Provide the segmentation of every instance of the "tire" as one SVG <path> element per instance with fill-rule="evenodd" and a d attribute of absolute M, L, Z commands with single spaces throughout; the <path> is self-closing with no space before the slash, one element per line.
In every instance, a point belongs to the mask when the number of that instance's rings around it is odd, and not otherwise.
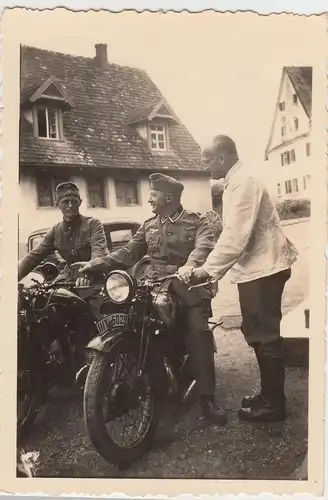
<path fill-rule="evenodd" d="M 132 359 L 136 360 L 138 351 L 135 345 L 126 338 L 122 337 L 112 344 L 108 352 L 99 354 L 97 353 L 93 360 L 89 370 L 84 391 L 84 399 L 83 403 L 85 424 L 91 441 L 98 453 L 108 462 L 119 466 L 126 467 L 146 453 L 150 447 L 159 422 L 160 408 L 160 401 L 159 394 L 154 384 L 156 380 L 152 369 L 145 370 L 147 380 L 149 403 L 149 418 L 144 433 L 139 440 L 129 446 L 123 446 L 117 443 L 108 433 L 103 412 L 102 403 L 105 396 L 109 392 L 109 388 L 113 385 L 113 378 L 110 378 L 111 370 L 117 366 L 115 363 L 119 356 L 128 356 Z M 106 408 L 111 408 L 110 402 Z M 127 416 L 129 411 L 121 416 Z M 111 384 L 108 384 L 108 380 L 111 380 Z"/>

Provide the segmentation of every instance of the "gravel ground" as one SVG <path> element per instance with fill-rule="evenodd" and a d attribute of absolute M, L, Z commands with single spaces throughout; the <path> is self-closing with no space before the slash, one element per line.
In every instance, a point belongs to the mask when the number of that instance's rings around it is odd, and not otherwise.
<path fill-rule="evenodd" d="M 217 368 L 217 395 L 219 403 L 228 410 L 229 421 L 227 426 L 223 428 L 213 426 L 205 427 L 202 420 L 198 419 L 198 407 L 192 407 L 185 415 L 177 415 L 171 410 L 163 418 L 154 441 L 151 452 L 129 469 L 123 471 L 109 465 L 98 456 L 90 443 L 84 427 L 81 405 L 78 396 L 58 391 L 50 400 L 39 416 L 32 433 L 24 444 L 27 450 L 39 449 L 41 453 L 41 463 L 37 475 L 45 477 L 129 477 L 160 478 L 273 479 L 292 479 L 295 469 L 300 466 L 307 451 L 307 391 L 308 379 L 306 370 L 293 368 L 287 370 L 286 390 L 288 401 L 289 419 L 283 423 L 261 424 L 251 424 L 239 422 L 237 414 L 241 397 L 258 386 L 258 371 L 252 351 L 248 348 L 238 331 L 227 332 L 217 329 L 216 336 L 218 345 Z"/>
<path fill-rule="evenodd" d="M 150 452 L 128 470 L 119 470 L 101 459 L 91 445 L 84 426 L 81 403 L 77 394 L 61 391 L 54 393 L 39 415 L 32 432 L 24 444 L 27 450 L 39 450 L 41 462 L 37 472 L 40 477 L 112 477 L 250 479 L 297 479 L 294 471 L 299 470 L 306 455 L 308 430 L 307 426 L 308 372 L 301 368 L 286 369 L 286 389 L 289 417 L 285 423 L 259 424 L 242 423 L 237 419 L 237 412 L 241 397 L 258 387 L 258 370 L 252 350 L 248 347 L 239 331 L 226 332 L 219 328 L 215 332 L 219 352 L 216 358 L 217 384 L 217 398 L 221 406 L 228 410 L 229 424 L 223 428 L 212 426 L 205 427 L 203 421 L 198 418 L 198 407 L 193 407 L 183 415 L 177 415 L 170 407 L 162 419 Z M 298 224 L 286 227 L 286 233 L 298 247 L 301 255 L 294 267 L 293 277 L 287 284 L 283 300 L 285 313 L 304 299 L 308 292 L 308 269 L 306 239 L 307 224 Z M 237 289 L 225 278 L 220 285 L 220 293 L 213 303 L 214 315 L 239 314 Z"/>

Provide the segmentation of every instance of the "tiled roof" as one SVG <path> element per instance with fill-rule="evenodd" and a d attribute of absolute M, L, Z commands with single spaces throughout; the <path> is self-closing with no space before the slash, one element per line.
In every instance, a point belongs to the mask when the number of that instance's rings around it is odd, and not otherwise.
<path fill-rule="evenodd" d="M 33 136 L 30 125 L 26 122 L 21 126 L 20 157 L 21 164 L 37 166 L 52 165 L 63 165 L 115 168 L 128 168 L 158 170 L 187 170 L 204 171 L 204 166 L 201 161 L 199 146 L 185 127 L 180 124 L 170 123 L 170 152 L 163 154 L 152 153 L 145 142 L 137 133 L 135 126 L 129 124 L 131 119 L 139 115 L 144 117 L 163 97 L 145 71 L 138 69 L 112 64 L 104 69 L 98 67 L 95 59 L 69 55 L 36 48 L 23 46 L 21 50 L 21 99 L 26 100 L 50 77 L 54 77 L 74 101 L 75 107 L 64 113 L 64 131 L 65 141 L 55 141 L 39 140 Z"/>
<path fill-rule="evenodd" d="M 312 67 L 284 67 L 287 73 L 295 88 L 297 94 L 309 118 L 311 118 L 312 112 Z"/>

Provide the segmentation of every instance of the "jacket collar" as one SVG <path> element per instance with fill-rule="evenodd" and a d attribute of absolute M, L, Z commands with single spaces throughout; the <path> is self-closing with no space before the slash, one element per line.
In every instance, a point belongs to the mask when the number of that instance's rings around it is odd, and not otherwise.
<path fill-rule="evenodd" d="M 224 188 L 226 188 L 232 176 L 241 168 L 242 164 L 240 160 L 238 160 L 229 171 L 226 175 L 224 179 Z"/>
<path fill-rule="evenodd" d="M 81 223 L 81 214 L 78 214 L 75 218 L 70 221 L 66 221 L 64 218 L 62 221 L 63 227 L 66 232 L 69 228 L 74 228 L 79 226 Z"/>
<path fill-rule="evenodd" d="M 181 204 L 177 211 L 172 214 L 171 216 L 167 217 L 160 217 L 160 219 L 163 224 L 168 220 L 172 223 L 176 222 L 182 215 L 185 212 Z"/>

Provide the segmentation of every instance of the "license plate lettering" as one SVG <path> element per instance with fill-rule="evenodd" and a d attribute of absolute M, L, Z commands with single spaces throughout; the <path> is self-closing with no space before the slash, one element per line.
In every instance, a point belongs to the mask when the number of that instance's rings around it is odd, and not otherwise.
<path fill-rule="evenodd" d="M 114 313 L 116 314 L 111 314 L 106 316 L 97 322 L 97 329 L 99 334 L 102 335 L 107 332 L 111 329 L 117 328 L 121 328 L 126 326 L 128 322 L 128 315 L 125 313 Z"/>

